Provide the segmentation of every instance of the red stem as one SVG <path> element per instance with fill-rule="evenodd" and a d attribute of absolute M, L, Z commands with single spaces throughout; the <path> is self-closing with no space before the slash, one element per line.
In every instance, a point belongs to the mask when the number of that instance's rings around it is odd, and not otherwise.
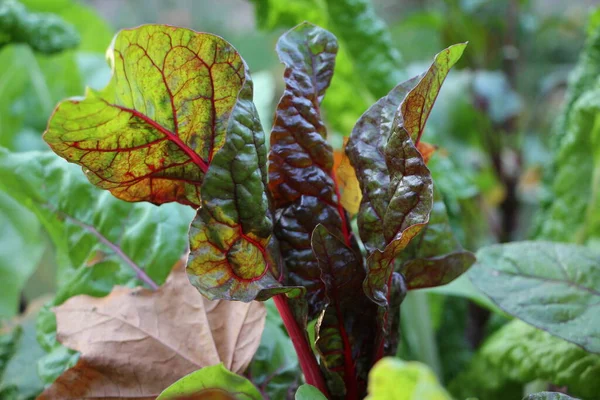
<path fill-rule="evenodd" d="M 329 398 L 328 392 L 318 364 L 311 347 L 306 339 L 306 333 L 298 324 L 291 311 L 285 295 L 281 294 L 273 297 L 274 302 L 279 312 L 285 326 L 291 339 L 299 359 L 300 365 L 307 383 L 319 389 L 325 396 Z"/>

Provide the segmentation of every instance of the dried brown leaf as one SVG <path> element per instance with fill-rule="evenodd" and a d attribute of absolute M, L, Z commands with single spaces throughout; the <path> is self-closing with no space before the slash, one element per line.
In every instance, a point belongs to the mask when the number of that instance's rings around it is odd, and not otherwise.
<path fill-rule="evenodd" d="M 187 279 L 183 265 L 177 264 L 164 286 L 155 291 L 117 287 L 106 298 L 95 298 L 83 295 L 74 297 L 55 309 L 57 320 L 57 333 L 59 342 L 82 353 L 79 363 L 62 374 L 37 400 L 100 399 L 154 399 L 167 387 L 180 378 L 200 368 L 222 362 L 233 372 L 242 372 L 251 360 L 259 344 L 264 325 L 266 312 L 264 306 L 257 302 L 248 303 L 224 301 L 210 301 L 201 296 Z"/>

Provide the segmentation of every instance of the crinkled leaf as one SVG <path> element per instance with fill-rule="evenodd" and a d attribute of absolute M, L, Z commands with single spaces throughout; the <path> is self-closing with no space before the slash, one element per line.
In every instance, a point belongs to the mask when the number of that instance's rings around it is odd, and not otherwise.
<path fill-rule="evenodd" d="M 181 377 L 198 369 L 223 362 L 230 370 L 237 372 L 243 371 L 249 363 L 259 343 L 264 323 L 265 312 L 262 304 L 207 300 L 189 284 L 181 261 L 174 269 L 166 283 L 156 291 L 116 287 L 108 297 L 99 299 L 88 296 L 75 296 L 55 309 L 58 325 L 58 337 L 63 344 L 83 353 L 75 367 L 65 371 L 39 399 L 75 399 L 117 396 L 121 398 L 156 398 L 160 392 Z"/>
<path fill-rule="evenodd" d="M 367 277 L 364 282 L 364 290 L 376 303 L 384 307 L 387 306 L 389 293 L 388 282 L 392 273 L 396 257 L 405 249 L 408 244 L 420 231 L 428 221 L 430 211 L 432 206 L 433 184 L 430 173 L 425 164 L 421 155 L 413 144 L 408 132 L 398 125 L 397 117 L 391 135 L 385 148 L 386 161 L 390 175 L 390 182 L 387 190 L 389 202 L 381 219 L 383 238 L 386 244 L 384 250 L 375 249 L 369 256 L 367 260 Z"/>
<path fill-rule="evenodd" d="M 223 146 L 231 114 L 245 80 L 245 66 L 243 60 L 231 45 L 217 36 L 161 25 L 146 25 L 134 29 L 121 31 L 115 38 L 108 52 L 108 58 L 114 74 L 108 86 L 99 92 L 88 88 L 85 99 L 73 99 L 62 102 L 53 114 L 44 137 L 56 153 L 70 161 L 82 165 L 90 181 L 100 187 L 109 190 L 117 197 L 130 201 L 148 201 L 158 204 L 174 201 L 195 206 L 200 206 L 200 189 L 204 176 L 216 153 Z"/>
<path fill-rule="evenodd" d="M 33 13 L 28 11 L 24 5 L 15 0 L 4 0 L 0 5 L 0 48 L 11 43 L 24 43 L 30 46 L 36 51 L 46 54 L 52 54 L 76 47 L 79 43 L 79 37 L 77 32 L 73 26 L 66 22 L 56 15 L 48 13 Z"/>
<path fill-rule="evenodd" d="M 298 359 L 291 341 L 286 332 L 279 314 L 273 302 L 269 299 L 265 304 L 267 311 L 267 317 L 259 348 L 256 352 L 247 371 L 253 382 L 272 399 L 284 399 L 288 398 L 300 381 L 301 372 L 298 363 Z"/>
<path fill-rule="evenodd" d="M 343 238 L 348 245 L 352 238 L 348 226 L 345 212 L 340 202 L 333 172 L 333 153 L 331 145 L 327 142 L 325 125 L 321 117 L 320 105 L 332 77 L 337 46 L 336 38 L 327 31 L 308 23 L 304 23 L 282 35 L 277 45 L 279 57 L 286 67 L 284 78 L 286 83 L 286 88 L 278 104 L 270 141 L 271 147 L 269 155 L 269 185 L 275 211 L 276 231 L 287 271 L 286 277 L 288 284 L 306 286 L 310 319 L 323 308 L 324 300 L 324 289 L 317 263 L 311 250 L 311 234 L 316 225 L 320 223 L 333 233 Z"/>
<path fill-rule="evenodd" d="M 248 380 L 227 370 L 223 364 L 218 364 L 203 368 L 188 375 L 182 378 L 163 391 L 156 399 L 159 400 L 182 400 L 186 399 L 209 400 L 260 400 L 263 398 L 255 386 Z"/>
<path fill-rule="evenodd" d="M 299 387 L 295 395 L 295 400 L 326 400 L 326 398 L 317 388 L 313 386 L 308 384 L 304 384 Z"/>
<path fill-rule="evenodd" d="M 323 101 L 323 109 L 329 125 L 336 131 L 347 136 L 359 115 L 365 111 L 375 97 L 367 88 L 365 76 L 371 76 L 372 72 L 364 68 L 373 67 L 379 73 L 381 69 L 374 60 L 367 62 L 363 57 L 360 64 L 356 63 L 355 56 L 361 57 L 365 50 L 364 45 L 361 52 L 357 48 L 357 38 L 366 36 L 363 32 L 371 33 L 382 31 L 383 35 L 389 37 L 384 25 L 378 17 L 374 14 L 373 9 L 369 4 L 361 2 L 357 7 L 346 7 L 345 18 L 353 21 L 361 20 L 360 24 L 354 25 L 352 29 L 338 29 L 338 25 L 334 23 L 327 5 L 325 1 L 299 0 L 291 3 L 285 0 L 252 0 L 256 7 L 257 22 L 261 28 L 269 30 L 280 27 L 285 28 L 307 21 L 331 30 L 341 42 L 336 61 L 336 70 L 329 89 L 327 98 Z M 373 40 L 380 44 L 386 41 L 376 37 L 370 37 L 367 42 Z M 351 53 L 349 44 L 345 45 L 346 40 L 352 40 L 354 47 Z M 390 79 L 386 91 L 398 81 Z M 395 52 L 391 47 L 384 49 L 386 55 Z M 337 2 L 342 4 L 349 3 L 344 0 Z M 373 82 L 375 78 L 368 78 L 368 82 Z M 346 34 L 352 35 L 347 38 L 342 35 Z"/>
<path fill-rule="evenodd" d="M 578 400 L 574 398 L 565 394 L 556 392 L 541 392 L 537 393 L 531 394 L 523 398 L 523 400 Z"/>
<path fill-rule="evenodd" d="M 188 262 L 188 272 L 191 282 L 207 298 L 246 301 L 265 299 L 275 294 L 292 291 L 297 295 L 301 290 L 282 287 L 278 280 L 281 273 L 277 242 L 273 232 L 273 224 L 267 196 L 266 146 L 265 139 L 256 109 L 252 101 L 252 81 L 244 65 L 245 76 L 243 85 L 231 114 L 224 144 L 215 155 L 202 185 L 202 205 L 190 227 L 190 256 Z"/>
<path fill-rule="evenodd" d="M 389 173 L 384 152 L 385 146 L 392 132 L 392 128 L 398 107 L 406 95 L 418 82 L 418 78 L 414 78 L 397 86 L 386 96 L 380 99 L 364 113 L 356 123 L 346 147 L 346 152 L 355 170 L 362 192 L 362 199 L 358 215 L 358 225 L 360 236 L 366 248 L 370 252 L 377 248 L 383 249 L 386 243 L 383 234 L 383 217 L 389 203 L 389 195 L 387 191 L 390 181 Z"/>
<path fill-rule="evenodd" d="M 554 159 L 547 172 L 549 194 L 538 216 L 537 238 L 557 241 L 583 243 L 590 242 L 597 245 L 600 240 L 600 168 L 600 84 L 600 26 L 590 18 L 588 39 L 576 67 L 570 76 L 565 107 L 557 122 L 554 134 Z"/>
<path fill-rule="evenodd" d="M 475 262 L 475 257 L 471 252 L 463 250 L 458 241 L 453 235 L 450 225 L 444 202 L 439 191 L 435 190 L 433 206 L 428 223 L 417 236 L 398 257 L 400 264 L 399 270 L 405 278 L 409 290 L 414 289 L 439 286 L 450 282 L 463 273 Z"/>
<path fill-rule="evenodd" d="M 414 361 L 408 362 L 393 358 L 384 358 L 378 362 L 369 374 L 369 390 L 368 400 L 384 400 L 388 399 L 403 400 L 419 400 L 423 399 L 434 400 L 451 400 L 450 396 L 440 384 L 432 371 L 424 364 Z"/>
<path fill-rule="evenodd" d="M 556 170 L 552 187 L 552 202 L 540 217 L 544 219 L 538 237 L 544 239 L 582 243 L 590 242 L 598 244 L 600 240 L 600 152 L 600 105 L 600 80 L 595 84 L 595 89 L 586 91 L 575 101 L 567 118 L 568 122 L 566 128 L 565 135 L 556 157 Z"/>
<path fill-rule="evenodd" d="M 316 325 L 316 347 L 327 370 L 340 376 L 345 383 L 345 392 L 361 394 L 366 390 L 367 375 L 371 365 L 373 354 L 373 340 L 376 335 L 376 326 L 375 322 L 376 308 L 361 291 L 365 273 L 360 255 L 344 244 L 342 240 L 331 233 L 322 225 L 318 225 L 313 232 L 311 243 L 325 287 L 325 292 L 327 307 Z M 342 395 L 335 386 L 330 385 L 330 393 L 335 396 Z"/>
<path fill-rule="evenodd" d="M 357 70 L 363 76 L 365 85 L 376 98 L 383 96 L 400 81 L 405 78 L 405 74 L 401 69 L 403 63 L 399 52 L 392 44 L 391 36 L 384 21 L 378 17 L 370 1 L 366 0 L 327 0 L 328 15 L 332 24 L 335 28 L 334 32 L 346 45 Z"/>
<path fill-rule="evenodd" d="M 513 320 L 491 336 L 479 350 L 469 366 L 448 387 L 457 398 L 464 398 L 472 396 L 488 400 L 519 398 L 524 384 L 539 379 L 543 380 L 557 386 L 566 386 L 569 393 L 587 399 L 597 399 L 600 392 L 600 382 L 597 378 L 600 373 L 600 356 L 588 353 L 579 347 L 531 326 L 518 320 Z"/>
<path fill-rule="evenodd" d="M 582 246 L 543 242 L 517 242 L 508 244 L 485 247 L 477 252 L 478 261 L 469 273 L 471 281 L 505 311 L 533 325 L 580 346 L 591 352 L 600 353 L 600 314 L 598 310 L 600 303 L 600 253 Z"/>

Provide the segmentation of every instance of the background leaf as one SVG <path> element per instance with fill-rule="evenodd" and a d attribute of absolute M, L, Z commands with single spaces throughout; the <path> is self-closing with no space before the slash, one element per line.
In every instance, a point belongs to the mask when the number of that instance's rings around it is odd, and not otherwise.
<path fill-rule="evenodd" d="M 295 400 L 326 400 L 326 397 L 315 387 L 311 385 L 305 384 L 299 387 L 295 395 Z"/>
<path fill-rule="evenodd" d="M 186 398 L 190 397 L 200 400 L 204 399 L 208 400 L 220 398 L 235 400 L 261 400 L 262 397 L 256 388 L 246 379 L 227 370 L 222 364 L 205 367 L 182 378 L 163 391 L 156 399 L 162 400 Z"/>
<path fill-rule="evenodd" d="M 41 258 L 46 246 L 40 225 L 34 214 L 22 206 L 11 197 L 3 192 L 0 192 L 0 224 L 3 228 L 2 238 L 0 242 L 0 280 L 3 284 L 3 289 L 0 295 L 0 319 L 9 318 L 17 314 L 22 291 L 27 281 L 34 272 Z M 20 249 L 27 249 L 26 253 Z"/>
<path fill-rule="evenodd" d="M 525 397 L 523 400 L 565 400 L 574 399 L 574 398 L 564 394 L 555 392 L 541 392 L 539 393 L 531 394 Z"/>
<path fill-rule="evenodd" d="M 472 396 L 488 400 L 512 398 L 519 398 L 522 392 L 522 386 L 526 383 L 539 379 L 561 387 L 566 387 L 569 393 L 587 400 L 599 399 L 600 384 L 596 378 L 600 372 L 600 356 L 588 353 L 579 347 L 520 321 L 514 320 L 489 337 L 478 351 L 468 367 L 449 386 L 450 391 L 458 398 L 464 398 Z"/>
<path fill-rule="evenodd" d="M 505 311 L 531 324 L 593 352 L 600 353 L 600 313 L 595 311 L 600 304 L 600 294 L 597 290 L 600 285 L 600 254 L 583 246 L 561 244 L 548 242 L 516 242 L 482 248 L 477 254 L 478 261 L 469 274 L 472 282 Z"/>
<path fill-rule="evenodd" d="M 106 296 L 115 285 L 137 286 L 140 282 L 132 265 L 142 269 L 147 276 L 158 284 L 163 282 L 173 264 L 179 259 L 186 249 L 186 231 L 194 213 L 191 209 L 177 204 L 165 205 L 159 208 L 148 204 L 123 202 L 89 184 L 79 168 L 65 162 L 51 153 L 31 152 L 15 154 L 0 149 L 0 173 L 3 177 L 0 183 L 0 188 L 35 214 L 50 239 L 57 266 L 56 295 L 50 305 L 58 305 L 74 295 Z M 38 337 L 45 350 L 56 352 L 41 360 L 40 371 L 47 383 L 52 382 L 60 372 L 77 360 L 56 342 L 55 334 L 56 328 L 54 316 L 48 307 L 43 307 L 38 318 Z"/>
<path fill-rule="evenodd" d="M 4 361 L 0 363 L 0 398 L 10 400 L 27 400 L 35 398 L 45 387 L 36 372 L 35 365 L 39 358 L 46 354 L 36 340 L 36 326 L 35 322 L 37 314 L 45 299 L 41 298 L 30 304 L 25 313 L 12 321 L 0 331 L 2 335 L 1 341 L 9 346 L 8 352 L 4 349 L 0 355 Z M 7 338 L 9 342 L 4 342 Z"/>
<path fill-rule="evenodd" d="M 451 400 L 450 396 L 439 383 L 434 374 L 430 371 L 426 365 L 414 361 L 408 362 L 392 358 L 384 358 L 378 362 L 369 374 L 369 391 L 368 400 L 383 400 L 387 399 L 406 400 L 428 399 L 433 400 Z"/>

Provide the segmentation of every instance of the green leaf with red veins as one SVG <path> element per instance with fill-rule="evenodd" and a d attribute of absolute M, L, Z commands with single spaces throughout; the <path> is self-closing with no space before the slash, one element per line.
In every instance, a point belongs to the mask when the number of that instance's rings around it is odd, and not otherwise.
<path fill-rule="evenodd" d="M 439 191 L 434 191 L 434 201 L 429 221 L 419 234 L 397 258 L 398 271 L 405 277 L 408 290 L 439 286 L 450 282 L 468 270 L 475 261 L 475 257 L 473 253 L 462 249 L 460 244 L 452 232 L 444 201 Z"/>
<path fill-rule="evenodd" d="M 277 45 L 277 51 L 285 69 L 284 77 L 286 88 L 278 104 L 270 141 L 271 149 L 269 156 L 269 185 L 275 211 L 276 232 L 281 245 L 281 252 L 286 264 L 288 284 L 306 287 L 310 318 L 314 317 L 324 306 L 324 288 L 317 263 L 311 249 L 311 235 L 317 224 L 322 223 L 330 231 L 343 238 L 347 245 L 353 243 L 345 212 L 340 202 L 333 172 L 333 151 L 326 138 L 327 132 L 321 116 L 321 102 L 332 78 L 338 42 L 330 32 L 308 23 L 303 23 L 282 35 Z"/>
<path fill-rule="evenodd" d="M 265 139 L 255 106 L 252 102 L 252 83 L 246 67 L 244 85 L 237 96 L 237 101 L 232 111 L 224 144 L 214 156 L 202 186 L 202 205 L 190 227 L 190 252 L 187 269 L 190 280 L 202 294 L 210 299 L 220 299 L 244 301 L 264 300 L 276 294 L 293 291 L 295 296 L 300 294 L 300 288 L 283 288 L 279 282 L 280 272 L 278 244 L 273 234 L 273 224 L 266 189 L 266 152 Z"/>
<path fill-rule="evenodd" d="M 331 373 L 339 375 L 344 380 L 347 399 L 360 397 L 365 392 L 368 372 L 372 363 L 373 345 L 376 332 L 375 316 L 377 307 L 363 293 L 361 289 L 365 274 L 360 254 L 344 244 L 342 240 L 331 233 L 322 225 L 318 225 L 313 232 L 311 241 L 313 251 L 318 262 L 322 281 L 324 282 L 327 307 L 317 323 L 316 330 L 317 337 L 316 344 L 325 368 Z M 344 393 L 335 383 L 329 387 L 332 395 L 341 397 Z"/>
<path fill-rule="evenodd" d="M 127 201 L 147 201 L 157 204 L 176 201 L 196 207 L 201 204 L 200 187 L 216 152 L 223 146 L 231 113 L 244 82 L 244 61 L 232 46 L 220 37 L 185 29 L 161 25 L 146 25 L 118 33 L 107 53 L 113 73 L 110 83 L 101 91 L 88 89 L 84 98 L 73 98 L 60 103 L 50 120 L 44 138 L 56 153 L 69 161 L 81 165 L 92 183 Z"/>
<path fill-rule="evenodd" d="M 467 45 L 466 43 L 460 43 L 449 47 L 436 55 L 433 62 L 430 67 L 425 73 L 423 77 L 407 96 L 401 106 L 401 112 L 404 119 L 404 124 L 405 128 L 409 133 L 415 145 L 419 143 L 427 120 L 443 83 L 452 66 L 460 59 Z"/>

